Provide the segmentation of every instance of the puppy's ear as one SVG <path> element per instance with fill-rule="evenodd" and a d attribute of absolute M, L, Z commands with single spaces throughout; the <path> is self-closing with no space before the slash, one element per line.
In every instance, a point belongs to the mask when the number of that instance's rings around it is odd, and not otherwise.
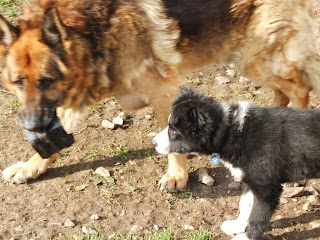
<path fill-rule="evenodd" d="M 42 39 L 44 42 L 46 44 L 56 52 L 59 56 L 63 58 L 65 52 L 63 44 L 63 40 L 67 39 L 68 35 L 67 28 L 62 22 L 58 13 L 57 9 L 52 7 L 47 10 L 44 15 L 43 19 L 43 23 L 41 27 L 41 35 Z"/>
<path fill-rule="evenodd" d="M 0 61 L 2 66 L 3 60 L 4 59 L 8 53 L 9 48 L 10 48 L 13 43 L 18 37 L 19 30 L 18 28 L 14 26 L 2 16 L 0 14 Z"/>

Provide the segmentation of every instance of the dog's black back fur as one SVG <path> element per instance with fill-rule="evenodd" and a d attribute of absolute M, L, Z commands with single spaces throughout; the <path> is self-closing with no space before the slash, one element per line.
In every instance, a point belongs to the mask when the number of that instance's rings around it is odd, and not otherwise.
<path fill-rule="evenodd" d="M 250 106 L 240 118 L 241 108 L 240 104 L 224 105 L 204 96 L 184 89 L 174 102 L 169 123 L 170 151 L 179 153 L 196 152 L 205 154 L 218 153 L 224 161 L 230 164 L 235 168 L 240 168 L 244 173 L 242 180 L 254 194 L 255 198 L 249 222 L 247 234 L 250 239 L 258 239 L 264 230 L 274 210 L 277 206 L 282 189 L 281 183 L 303 179 L 320 177 L 320 110 L 295 110 L 288 108 L 265 108 Z"/>

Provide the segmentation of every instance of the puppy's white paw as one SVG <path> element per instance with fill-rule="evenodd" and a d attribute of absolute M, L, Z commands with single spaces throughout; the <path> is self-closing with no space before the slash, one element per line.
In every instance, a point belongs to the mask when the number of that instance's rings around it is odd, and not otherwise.
<path fill-rule="evenodd" d="M 240 234 L 239 234 L 232 238 L 232 240 L 251 240 L 247 237 L 246 233 L 242 233 Z"/>
<path fill-rule="evenodd" d="M 225 234 L 230 235 L 244 233 L 246 228 L 247 224 L 241 221 L 237 220 L 227 220 L 223 222 L 221 226 L 221 229 Z"/>

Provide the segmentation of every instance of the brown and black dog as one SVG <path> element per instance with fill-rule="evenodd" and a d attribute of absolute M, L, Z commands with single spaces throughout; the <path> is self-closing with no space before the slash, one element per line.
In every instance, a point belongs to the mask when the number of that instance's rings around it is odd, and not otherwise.
<path fill-rule="evenodd" d="M 315 50 L 311 0 L 119 0 L 35 0 L 28 6 L 18 20 L 18 25 L 14 26 L 1 16 L 0 23 L 0 57 L 5 85 L 11 91 L 16 94 L 22 105 L 18 118 L 20 124 L 25 131 L 45 132 L 58 116 L 65 130 L 70 133 L 84 109 L 114 95 L 124 109 L 135 110 L 152 104 L 160 126 L 165 128 L 172 101 L 179 91 L 178 75 L 195 68 L 214 63 L 233 62 L 243 75 L 264 86 L 270 87 L 275 91 L 274 105 L 287 105 L 290 101 L 293 107 L 302 108 L 307 106 L 311 88 L 320 96 L 320 59 Z M 44 159 L 37 153 L 30 160 L 12 165 L 3 171 L 3 178 L 12 183 L 21 183 L 37 177 L 45 172 L 58 155 L 56 153 Z M 169 169 L 160 181 L 160 189 L 171 191 L 185 189 L 188 177 L 186 156 L 169 154 Z"/>

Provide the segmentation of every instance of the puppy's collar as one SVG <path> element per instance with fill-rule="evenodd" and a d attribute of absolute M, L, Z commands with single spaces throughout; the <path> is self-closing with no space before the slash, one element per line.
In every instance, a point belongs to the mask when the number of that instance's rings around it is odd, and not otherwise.
<path fill-rule="evenodd" d="M 217 154 L 212 155 L 210 158 L 209 157 L 211 163 L 215 165 L 219 164 L 220 162 L 220 156 Z"/>

